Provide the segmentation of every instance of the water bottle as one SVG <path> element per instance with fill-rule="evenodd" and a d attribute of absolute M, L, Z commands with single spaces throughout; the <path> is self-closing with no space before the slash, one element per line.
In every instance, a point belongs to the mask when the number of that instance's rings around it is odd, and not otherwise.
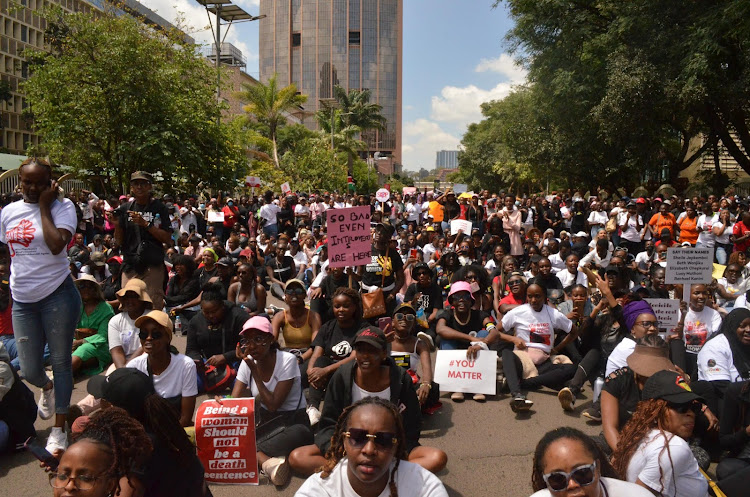
<path fill-rule="evenodd" d="M 604 378 L 602 377 L 597 377 L 594 383 L 593 390 L 593 402 L 596 402 L 599 398 L 604 385 Z"/>
<path fill-rule="evenodd" d="M 175 318 L 174 326 L 176 335 L 183 335 L 181 318 L 178 314 Z"/>
<path fill-rule="evenodd" d="M 157 228 L 161 228 L 161 218 L 159 213 L 157 213 L 154 219 L 153 225 Z"/>

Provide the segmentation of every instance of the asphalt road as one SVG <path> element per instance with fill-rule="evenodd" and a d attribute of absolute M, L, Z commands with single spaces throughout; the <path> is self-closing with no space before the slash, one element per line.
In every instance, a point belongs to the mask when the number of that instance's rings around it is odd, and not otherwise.
<path fill-rule="evenodd" d="M 592 435 L 598 434 L 601 428 L 580 415 L 581 411 L 590 405 L 591 388 L 587 388 L 576 404 L 575 412 L 565 413 L 557 402 L 556 392 L 545 390 L 530 393 L 530 398 L 536 403 L 530 412 L 517 415 L 510 410 L 508 393 L 491 397 L 483 404 L 469 399 L 462 403 L 453 403 L 446 394 L 441 399 L 443 406 L 438 412 L 424 420 L 421 445 L 438 447 L 448 454 L 448 467 L 438 475 L 452 496 L 480 497 L 485 496 L 526 497 L 532 494 L 530 482 L 533 452 L 537 442 L 547 430 L 560 426 L 572 426 Z M 44 473 L 30 454 L 22 453 L 0 457 L 0 494 L 9 497 L 52 496 L 52 490 Z M 258 488 L 240 489 L 229 486 L 212 485 L 212 492 L 217 497 L 236 497 L 238 493 L 260 497 L 273 496 L 292 496 L 304 480 L 295 476 L 287 486 L 279 490 L 263 479 Z M 86 379 L 75 382 L 73 403 L 86 396 Z M 52 422 L 37 420 L 38 436 L 45 440 Z M 184 352 L 186 337 L 175 337 L 174 344 Z"/>

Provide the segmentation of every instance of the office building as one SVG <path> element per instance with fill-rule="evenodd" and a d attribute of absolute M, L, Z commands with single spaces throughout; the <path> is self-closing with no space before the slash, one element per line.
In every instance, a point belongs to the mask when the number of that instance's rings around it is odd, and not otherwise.
<path fill-rule="evenodd" d="M 374 161 L 380 174 L 391 174 L 401 162 L 402 120 L 402 57 L 403 5 L 401 0 L 261 0 L 259 13 L 268 17 L 259 21 L 260 37 L 260 80 L 266 82 L 276 73 L 281 87 L 295 82 L 300 92 L 309 96 L 305 106 L 308 116 L 303 121 L 306 126 L 316 130 L 317 124 L 312 115 L 333 97 L 333 86 L 339 85 L 346 89 L 370 89 L 371 101 L 382 106 L 381 112 L 388 122 L 384 131 L 368 133 L 362 137 L 367 144 L 366 156 L 372 159 L 379 151 L 380 160 Z"/>
<path fill-rule="evenodd" d="M 454 169 L 458 168 L 458 150 L 441 150 L 436 152 L 436 169 Z"/>

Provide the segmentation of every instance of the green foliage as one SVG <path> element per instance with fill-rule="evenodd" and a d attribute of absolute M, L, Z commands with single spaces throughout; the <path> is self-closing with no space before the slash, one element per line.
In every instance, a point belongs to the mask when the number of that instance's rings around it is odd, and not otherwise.
<path fill-rule="evenodd" d="M 98 14 L 66 13 L 57 8 L 44 13 L 48 26 L 48 40 L 53 48 L 51 52 L 29 51 L 25 53 L 30 65 L 31 76 L 23 86 L 37 130 L 44 139 L 42 149 L 29 152 L 47 154 L 79 175 L 96 174 L 104 176 L 112 190 L 122 191 L 133 170 L 160 171 L 168 191 L 173 184 L 172 178 L 179 178 L 190 186 L 202 181 L 206 187 L 225 187 L 244 172 L 244 156 L 225 127 L 218 123 L 220 112 L 215 95 L 215 73 L 202 57 L 175 32 L 159 32 L 128 16 L 119 17 L 107 12 Z"/>
<path fill-rule="evenodd" d="M 0 103 L 5 102 L 10 102 L 12 98 L 11 87 L 9 82 L 4 80 L 0 80 Z"/>

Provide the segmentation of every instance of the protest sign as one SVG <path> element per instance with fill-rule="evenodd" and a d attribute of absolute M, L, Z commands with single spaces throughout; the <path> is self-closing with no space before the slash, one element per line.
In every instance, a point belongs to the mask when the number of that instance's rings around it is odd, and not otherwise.
<path fill-rule="evenodd" d="M 376 192 L 376 199 L 380 202 L 382 203 L 387 202 L 390 198 L 390 191 L 384 188 L 380 189 Z"/>
<path fill-rule="evenodd" d="M 210 223 L 219 223 L 219 222 L 223 223 L 224 221 L 224 213 L 220 211 L 208 211 L 207 221 Z"/>
<path fill-rule="evenodd" d="M 370 206 L 364 206 L 340 209 L 330 209 L 326 211 L 328 236 L 328 259 L 330 267 L 342 267 L 362 265 L 371 262 Z"/>
<path fill-rule="evenodd" d="M 450 224 L 451 230 L 451 235 L 456 235 L 460 229 L 465 235 L 471 235 L 472 229 L 472 222 L 465 220 L 451 220 Z"/>
<path fill-rule="evenodd" d="M 287 182 L 286 182 L 281 185 L 281 190 L 284 195 L 288 195 L 291 191 L 290 184 Z"/>
<path fill-rule="evenodd" d="M 463 193 L 468 191 L 468 184 L 454 183 L 453 186 L 453 191 L 457 194 Z"/>
<path fill-rule="evenodd" d="M 684 284 L 683 301 L 689 301 L 690 287 L 693 284 L 708 284 L 712 282 L 713 262 L 713 248 L 672 247 L 667 250 L 667 264 L 665 276 L 665 282 L 668 284 Z"/>
<path fill-rule="evenodd" d="M 205 478 L 208 483 L 258 485 L 258 478 L 254 410 L 254 398 L 240 398 L 232 399 L 226 398 L 220 404 L 214 400 L 206 400 L 198 407 L 195 424 L 197 452 L 204 468 Z"/>
<path fill-rule="evenodd" d="M 404 195 L 411 195 L 416 193 L 417 188 L 415 187 L 403 187 L 403 189 L 402 190 Z"/>
<path fill-rule="evenodd" d="M 655 314 L 657 319 L 660 323 L 660 329 L 672 329 L 678 325 L 680 314 L 680 310 L 679 299 L 669 299 L 647 298 L 645 301 L 649 303 Z"/>
<path fill-rule="evenodd" d="M 246 186 L 255 188 L 256 187 L 260 187 L 261 185 L 261 181 L 259 177 L 250 176 L 246 176 L 245 181 Z"/>
<path fill-rule="evenodd" d="M 497 365 L 497 352 L 482 350 L 478 352 L 476 359 L 472 360 L 467 359 L 465 350 L 438 350 L 436 360 L 434 381 L 440 385 L 440 391 L 472 393 L 479 393 L 491 395 L 495 395 L 497 383 L 496 373 Z"/>

